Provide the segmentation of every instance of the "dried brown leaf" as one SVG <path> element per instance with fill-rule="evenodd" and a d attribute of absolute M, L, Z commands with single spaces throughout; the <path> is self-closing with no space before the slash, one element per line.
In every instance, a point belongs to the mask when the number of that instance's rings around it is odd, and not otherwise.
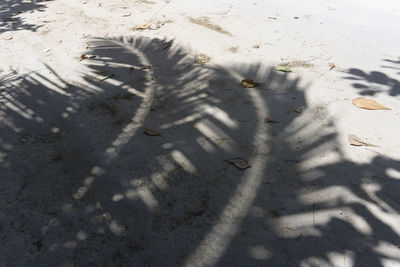
<path fill-rule="evenodd" d="M 82 54 L 80 57 L 80 61 L 84 60 L 84 58 L 85 60 L 87 55 L 86 54 Z"/>
<path fill-rule="evenodd" d="M 243 170 L 248 168 L 251 167 L 251 166 L 246 159 L 240 158 L 233 158 L 231 159 L 225 160 L 225 161 L 234 165 L 239 169 Z"/>
<path fill-rule="evenodd" d="M 353 99 L 352 102 L 355 105 L 360 108 L 370 110 L 389 110 L 389 108 L 379 103 L 374 100 L 360 97 L 359 98 Z"/>
<path fill-rule="evenodd" d="M 172 41 L 168 41 L 170 42 L 166 42 L 163 44 L 163 48 L 164 50 L 168 48 L 172 45 Z"/>
<path fill-rule="evenodd" d="M 146 135 L 153 136 L 159 136 L 161 133 L 157 130 L 153 128 L 149 127 L 145 127 L 144 132 Z"/>
<path fill-rule="evenodd" d="M 273 120 L 269 117 L 266 117 L 264 120 L 265 123 L 278 123 L 278 122 Z"/>
<path fill-rule="evenodd" d="M 144 70 L 149 69 L 150 71 L 152 67 L 149 65 L 148 66 L 144 66 L 139 69 L 140 70 Z"/>
<path fill-rule="evenodd" d="M 332 62 L 327 63 L 329 64 L 330 69 L 328 70 L 331 70 L 336 67 L 336 64 Z"/>
<path fill-rule="evenodd" d="M 294 106 L 292 109 L 293 111 L 298 113 L 301 114 L 302 112 L 302 106 Z"/>
<path fill-rule="evenodd" d="M 283 63 L 282 64 L 281 62 L 280 67 L 284 68 L 287 67 L 289 68 L 289 71 L 291 67 L 295 67 L 310 68 L 314 66 L 313 64 L 309 63 L 307 62 L 309 61 L 299 60 L 294 60 L 289 62 Z"/>
<path fill-rule="evenodd" d="M 12 40 L 14 38 L 11 36 L 6 36 L 8 37 L 4 37 L 4 40 Z"/>
<path fill-rule="evenodd" d="M 142 24 L 140 25 L 136 27 L 135 26 L 135 30 L 144 30 L 148 29 L 151 25 L 152 24 Z"/>
<path fill-rule="evenodd" d="M 195 62 L 196 64 L 200 64 L 202 65 L 208 63 L 211 59 L 210 57 L 204 54 L 199 54 L 196 59 Z"/>
<path fill-rule="evenodd" d="M 192 23 L 202 26 L 214 31 L 218 32 L 222 34 L 225 34 L 229 36 L 231 36 L 233 35 L 229 32 L 223 29 L 218 25 L 214 24 L 210 22 L 208 17 L 193 18 L 189 17 L 189 21 Z"/>
<path fill-rule="evenodd" d="M 357 146 L 368 146 L 377 147 L 376 145 L 366 142 L 362 140 L 358 137 L 353 134 L 349 134 L 351 135 L 348 135 L 348 138 L 350 145 Z"/>
<path fill-rule="evenodd" d="M 8 16 L 6 17 L 5 17 L 1 20 L 6 21 L 12 21 L 13 20 L 12 16 Z"/>
<path fill-rule="evenodd" d="M 129 70 L 130 73 L 134 73 L 132 72 L 136 69 L 134 67 L 130 67 Z"/>
<path fill-rule="evenodd" d="M 253 88 L 257 85 L 252 79 L 246 78 L 241 81 L 241 85 L 245 88 Z"/>

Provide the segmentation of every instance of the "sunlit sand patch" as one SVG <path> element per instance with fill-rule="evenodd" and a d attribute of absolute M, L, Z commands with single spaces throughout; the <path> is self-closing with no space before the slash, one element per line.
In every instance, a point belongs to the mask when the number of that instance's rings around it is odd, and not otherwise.
<path fill-rule="evenodd" d="M 264 169 L 267 164 L 265 154 L 269 152 L 268 143 L 268 137 L 265 133 L 263 127 L 260 122 L 255 131 L 255 134 L 258 138 L 254 140 L 253 144 L 256 149 L 252 160 L 256 163 L 244 173 L 241 181 L 238 185 L 236 190 L 228 201 L 227 204 L 221 212 L 218 220 L 193 253 L 186 259 L 185 266 L 202 265 L 215 265 L 219 258 L 224 252 L 237 232 L 243 220 L 247 215 L 254 200 L 260 185 L 262 182 Z M 265 117 L 268 111 L 265 104 L 261 100 L 262 98 L 257 91 L 250 92 L 252 99 L 256 104 L 256 109 L 258 121 L 262 122 Z M 197 125 L 198 131 L 203 131 L 207 134 L 214 133 L 210 128 Z"/>
<path fill-rule="evenodd" d="M 189 159 L 181 152 L 177 150 L 175 150 L 171 152 L 171 154 L 172 158 L 187 172 L 193 174 L 197 172 L 197 168 L 195 167 L 193 163 L 191 163 Z"/>
<path fill-rule="evenodd" d="M 233 148 L 231 143 L 225 142 L 227 140 L 234 140 L 229 136 L 217 126 L 214 123 L 207 119 L 204 119 L 197 123 L 196 123 L 194 127 L 209 141 L 214 143 L 216 145 L 222 145 L 223 143 L 222 149 L 229 152 L 233 151 Z"/>

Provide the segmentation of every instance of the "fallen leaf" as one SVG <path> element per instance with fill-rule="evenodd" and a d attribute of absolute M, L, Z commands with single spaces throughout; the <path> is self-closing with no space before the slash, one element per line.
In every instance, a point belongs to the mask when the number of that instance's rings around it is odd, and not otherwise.
<path fill-rule="evenodd" d="M 130 73 L 134 73 L 132 72 L 136 69 L 134 67 L 130 67 L 129 70 Z"/>
<path fill-rule="evenodd" d="M 195 61 L 196 64 L 205 64 L 211 60 L 211 58 L 204 54 L 199 54 Z"/>
<path fill-rule="evenodd" d="M 296 17 L 292 17 L 295 19 L 299 19 L 299 17 L 295 16 Z"/>
<path fill-rule="evenodd" d="M 230 47 L 228 50 L 233 53 L 237 53 L 238 51 L 238 47 Z"/>
<path fill-rule="evenodd" d="M 286 210 L 286 208 L 280 208 L 278 209 L 277 209 L 269 211 L 269 212 L 271 216 L 271 217 L 275 218 L 279 218 L 281 216 L 280 211 L 282 210 Z"/>
<path fill-rule="evenodd" d="M 277 19 L 276 17 L 270 17 L 272 16 L 268 17 L 268 19 L 278 20 Z"/>
<path fill-rule="evenodd" d="M 135 96 L 131 93 L 127 93 L 125 94 L 116 94 L 113 96 L 111 97 L 116 100 L 123 99 L 125 100 L 130 99 Z"/>
<path fill-rule="evenodd" d="M 164 23 L 158 22 L 151 24 L 149 28 L 148 29 L 152 30 L 156 30 L 160 28 L 160 27 L 164 25 Z"/>
<path fill-rule="evenodd" d="M 278 122 L 273 120 L 269 117 L 266 117 L 264 120 L 265 123 L 278 123 Z"/>
<path fill-rule="evenodd" d="M 14 38 L 11 36 L 6 36 L 8 37 L 4 37 L 4 40 L 12 40 Z"/>
<path fill-rule="evenodd" d="M 168 41 L 170 42 L 166 42 L 163 44 L 163 48 L 164 50 L 168 48 L 172 45 L 172 41 Z"/>
<path fill-rule="evenodd" d="M 310 68 L 314 66 L 313 64 L 309 63 L 307 62 L 309 61 L 298 60 L 294 60 L 290 62 L 282 63 L 279 65 L 282 67 L 289 67 L 287 68 L 293 67 L 297 67 Z"/>
<path fill-rule="evenodd" d="M 352 102 L 355 105 L 360 108 L 370 110 L 389 110 L 389 108 L 379 103 L 374 100 L 360 97 L 359 98 L 353 99 Z"/>
<path fill-rule="evenodd" d="M 90 43 L 86 43 L 86 49 L 90 48 Z"/>
<path fill-rule="evenodd" d="M 253 88 L 257 85 L 253 80 L 249 78 L 246 78 L 241 81 L 241 85 L 245 88 Z"/>
<path fill-rule="evenodd" d="M 196 18 L 189 17 L 189 21 L 192 23 L 202 26 L 214 31 L 230 36 L 232 36 L 233 35 L 229 32 L 223 29 L 218 25 L 211 23 L 208 17 L 204 17 Z"/>
<path fill-rule="evenodd" d="M 352 134 L 351 134 L 347 136 L 349 137 L 348 138 L 350 145 L 357 146 L 368 146 L 377 147 L 376 145 L 369 143 L 366 142 L 361 140 L 360 138 Z"/>
<path fill-rule="evenodd" d="M 93 59 L 97 57 L 94 55 L 90 55 L 90 56 L 86 54 L 83 54 L 81 55 L 79 60 L 81 61 L 87 59 Z"/>
<path fill-rule="evenodd" d="M 250 167 L 251 167 L 246 159 L 240 158 L 233 158 L 231 159 L 225 160 L 225 161 L 234 165 L 238 168 L 242 170 L 246 169 Z"/>
<path fill-rule="evenodd" d="M 43 245 L 41 241 L 39 241 L 41 240 L 37 241 L 34 243 L 33 243 L 36 247 L 37 251 L 40 251 L 42 249 Z"/>
<path fill-rule="evenodd" d="M 103 111 L 104 112 L 113 116 L 117 115 L 118 113 L 117 106 L 113 104 L 109 104 L 105 102 L 101 102 L 100 104 L 99 102 L 99 106 Z"/>
<path fill-rule="evenodd" d="M 159 136 L 160 134 L 160 132 L 153 128 L 149 127 L 145 127 L 144 132 L 146 135 L 153 136 Z"/>
<path fill-rule="evenodd" d="M 13 20 L 12 16 L 8 16 L 6 17 L 5 17 L 1 20 L 5 21 L 9 21 Z"/>
<path fill-rule="evenodd" d="M 124 13 L 123 16 L 124 17 L 129 17 L 131 14 L 131 12 L 126 12 L 128 13 Z"/>
<path fill-rule="evenodd" d="M 290 68 L 286 66 L 276 66 L 274 67 L 276 71 L 287 72 L 292 72 Z"/>
<path fill-rule="evenodd" d="M 139 70 L 143 70 L 147 69 L 151 70 L 151 66 L 149 64 L 148 66 L 144 66 L 139 69 Z"/>
<path fill-rule="evenodd" d="M 302 106 L 294 106 L 292 109 L 293 111 L 298 113 L 301 114 L 302 112 Z"/>
<path fill-rule="evenodd" d="M 329 64 L 328 62 L 330 69 L 328 70 L 331 70 L 336 67 L 335 63 L 330 62 Z"/>
<path fill-rule="evenodd" d="M 141 25 L 140 25 L 136 27 L 135 26 L 135 30 L 143 30 L 147 29 L 152 25 L 148 24 L 143 24 Z"/>

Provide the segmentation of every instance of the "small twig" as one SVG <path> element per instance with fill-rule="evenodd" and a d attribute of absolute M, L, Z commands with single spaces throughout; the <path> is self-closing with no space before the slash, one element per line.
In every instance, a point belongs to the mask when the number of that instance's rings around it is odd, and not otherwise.
<path fill-rule="evenodd" d="M 290 255 L 288 250 L 285 244 L 284 251 L 287 255 L 287 259 L 285 265 L 286 266 L 288 266 L 288 264 L 290 260 Z"/>
<path fill-rule="evenodd" d="M 115 74 L 111 74 L 107 76 L 100 80 L 103 81 L 104 81 L 110 78 L 112 78 L 116 75 Z"/>
<path fill-rule="evenodd" d="M 392 179 L 380 177 L 378 176 L 372 175 L 371 178 L 373 178 L 387 181 L 391 181 Z"/>
<path fill-rule="evenodd" d="M 385 155 L 379 152 L 369 148 L 365 148 L 365 149 L 375 153 L 381 156 L 386 157 Z"/>
<path fill-rule="evenodd" d="M 291 159 L 287 159 L 283 161 L 288 162 L 298 163 L 301 161 L 297 160 Z"/>

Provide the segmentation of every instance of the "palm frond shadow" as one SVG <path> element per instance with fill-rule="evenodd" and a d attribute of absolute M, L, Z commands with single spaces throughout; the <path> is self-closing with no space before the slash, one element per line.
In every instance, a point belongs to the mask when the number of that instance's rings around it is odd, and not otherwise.
<path fill-rule="evenodd" d="M 385 65 L 381 66 L 388 71 L 383 72 L 374 70 L 368 73 L 363 70 L 354 68 L 350 69 L 347 73 L 351 76 L 344 77 L 346 79 L 354 81 L 353 86 L 359 90 L 361 95 L 373 95 L 381 93 L 385 93 L 391 96 L 396 96 L 400 95 L 400 83 L 399 79 L 396 75 L 400 74 L 400 72 L 394 74 L 393 72 L 400 69 L 400 61 L 398 60 L 384 59 Z"/>
<path fill-rule="evenodd" d="M 38 0 L 33 1 L 15 0 L 2 0 L 0 4 L 0 33 L 8 31 L 23 30 L 36 31 L 41 25 L 36 25 L 29 23 L 27 23 L 24 19 L 19 17 L 19 14 L 26 12 L 35 10 L 36 11 L 42 11 L 46 8 L 45 4 Z"/>
<path fill-rule="evenodd" d="M 87 67 L 82 84 L 71 84 L 54 75 L 49 77 L 34 73 L 22 77 L 11 75 L 0 79 L 1 123 L 0 158 L 3 208 L 2 241 L 9 245 L 1 247 L 2 263 L 14 265 L 83 265 L 174 266 L 178 265 L 265 266 L 293 266 L 320 263 L 332 264 L 340 254 L 356 265 L 383 266 L 384 261 L 399 260 L 396 250 L 382 251 L 381 246 L 395 247 L 399 236 L 388 216 L 396 217 L 400 209 L 395 194 L 399 188 L 396 172 L 400 172 L 398 161 L 376 156 L 369 164 L 359 164 L 346 160 L 339 149 L 335 125 L 307 104 L 304 93 L 308 86 L 293 75 L 281 74 L 262 64 L 244 64 L 227 67 L 195 64 L 196 54 L 172 41 L 172 47 L 164 49 L 166 40 L 137 37 L 123 37 L 112 39 L 93 39 L 90 54 L 97 58 L 82 61 Z M 242 172 L 223 160 L 240 156 L 247 159 L 253 166 Z M 265 83 L 260 87 L 245 89 L 240 86 L 240 80 L 246 76 Z M 143 134 L 144 125 L 156 128 L 162 132 L 160 136 L 150 137 Z M 262 121 L 267 115 L 280 123 L 267 124 Z M 295 106 L 303 106 L 301 115 L 291 109 Z"/>

